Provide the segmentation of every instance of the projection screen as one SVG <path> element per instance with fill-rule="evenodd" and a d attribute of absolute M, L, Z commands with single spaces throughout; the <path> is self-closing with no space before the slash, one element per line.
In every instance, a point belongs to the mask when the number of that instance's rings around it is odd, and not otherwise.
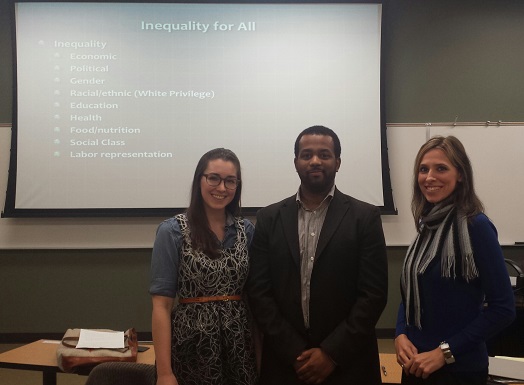
<path fill-rule="evenodd" d="M 342 163 L 335 182 L 339 189 L 357 198 L 381 207 L 384 212 L 393 211 L 381 90 L 381 27 L 382 5 L 378 3 L 202 3 L 14 2 L 16 49 L 15 94 L 12 147 L 8 187 L 4 216 L 42 216 L 167 215 L 187 207 L 194 170 L 199 157 L 212 148 L 223 147 L 234 150 L 242 164 L 242 204 L 245 214 L 296 193 L 299 183 L 293 164 L 293 145 L 299 132 L 312 125 L 323 125 L 333 129 L 341 137 Z"/>

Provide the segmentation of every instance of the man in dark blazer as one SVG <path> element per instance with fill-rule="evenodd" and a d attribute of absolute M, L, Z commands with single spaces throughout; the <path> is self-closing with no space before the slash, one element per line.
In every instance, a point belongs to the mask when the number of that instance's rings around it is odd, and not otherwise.
<path fill-rule="evenodd" d="M 314 126 L 302 131 L 295 143 L 295 167 L 301 181 L 298 193 L 288 198 L 260 210 L 257 214 L 256 230 L 250 252 L 250 272 L 247 287 L 254 317 L 264 336 L 261 365 L 261 385 L 319 384 L 370 385 L 381 383 L 380 369 L 375 326 L 387 302 L 387 270 L 386 249 L 379 210 L 374 206 L 357 200 L 338 191 L 335 186 L 335 176 L 340 166 L 340 142 L 334 131 L 322 126 Z"/>

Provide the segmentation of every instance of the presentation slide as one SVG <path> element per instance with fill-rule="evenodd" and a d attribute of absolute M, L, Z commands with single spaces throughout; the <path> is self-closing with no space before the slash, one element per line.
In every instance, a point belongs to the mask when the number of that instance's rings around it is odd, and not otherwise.
<path fill-rule="evenodd" d="M 16 115 L 14 119 L 15 151 L 16 188 L 9 182 L 14 206 L 5 209 L 15 214 L 18 210 L 187 208 L 194 170 L 199 158 L 211 148 L 227 147 L 237 153 L 242 165 L 242 206 L 246 208 L 262 207 L 296 193 L 299 182 L 293 163 L 293 144 L 300 131 L 312 125 L 325 125 L 338 133 L 342 144 L 341 166 L 336 182 L 339 189 L 355 197 L 379 206 L 384 206 L 383 178 L 380 65 L 381 41 L 381 4 L 305 4 L 139 3 L 21 2 L 15 5 L 16 33 Z"/>

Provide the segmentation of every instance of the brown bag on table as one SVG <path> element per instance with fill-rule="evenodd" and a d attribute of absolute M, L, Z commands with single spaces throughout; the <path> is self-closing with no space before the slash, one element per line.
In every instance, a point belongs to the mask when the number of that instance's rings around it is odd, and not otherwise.
<path fill-rule="evenodd" d="M 68 329 L 64 335 L 57 349 L 57 365 L 63 372 L 70 373 L 74 373 L 82 369 L 89 369 L 100 363 L 107 362 L 136 362 L 138 346 L 137 335 L 135 329 L 131 328 L 124 333 L 124 342 L 125 348 L 119 349 L 95 348 L 97 349 L 75 348 L 78 342 L 81 329 Z M 113 330 L 101 329 L 92 329 L 99 331 L 111 332 Z"/>

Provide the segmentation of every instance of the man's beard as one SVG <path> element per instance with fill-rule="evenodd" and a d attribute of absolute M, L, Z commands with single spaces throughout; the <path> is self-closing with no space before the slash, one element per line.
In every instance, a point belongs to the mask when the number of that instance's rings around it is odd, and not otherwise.
<path fill-rule="evenodd" d="M 323 178 L 311 178 L 307 172 L 305 175 L 299 174 L 302 185 L 307 188 L 310 192 L 315 193 L 321 193 L 325 192 L 331 188 L 334 182 L 334 176 L 332 177 L 324 172 L 322 172 Z"/>

